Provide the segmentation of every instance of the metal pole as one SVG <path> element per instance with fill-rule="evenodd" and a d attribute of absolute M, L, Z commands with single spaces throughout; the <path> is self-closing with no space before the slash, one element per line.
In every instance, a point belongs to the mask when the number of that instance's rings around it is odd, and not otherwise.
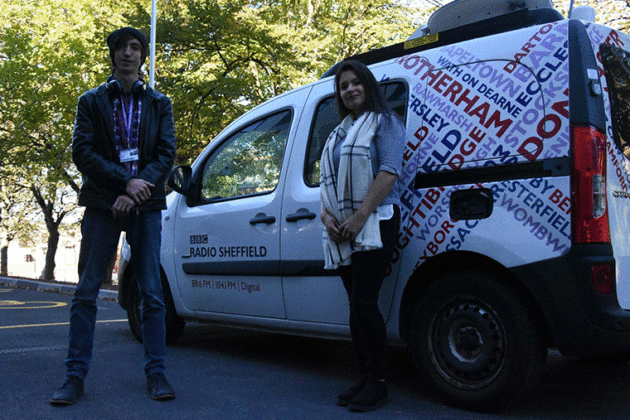
<path fill-rule="evenodd" d="M 155 71 L 155 59 L 156 37 L 156 0 L 152 0 L 151 20 L 150 39 L 151 46 L 150 49 L 150 65 L 149 86 L 154 89 L 155 79 L 154 81 Z"/>

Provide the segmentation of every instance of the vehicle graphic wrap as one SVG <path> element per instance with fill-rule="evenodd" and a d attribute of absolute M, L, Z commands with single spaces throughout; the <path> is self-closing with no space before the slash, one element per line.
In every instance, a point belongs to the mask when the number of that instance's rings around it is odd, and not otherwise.
<path fill-rule="evenodd" d="M 405 264 L 410 271 L 438 253 L 456 250 L 482 252 L 509 267 L 565 254 L 571 246 L 571 205 L 569 176 L 522 175 L 507 179 L 491 175 L 494 168 L 567 158 L 570 153 L 570 136 L 568 83 L 569 77 L 568 22 L 560 21 L 515 32 L 510 44 L 521 48 L 498 48 L 489 58 L 483 40 L 458 44 L 399 58 L 394 61 L 409 76 L 411 93 L 408 112 L 408 134 L 404 158 L 404 170 L 401 177 L 403 226 L 399 240 L 399 251 L 412 244 L 414 262 Z M 483 188 L 492 192 L 492 214 L 486 218 L 463 220 L 452 219 L 450 212 L 450 195 L 457 190 Z M 442 182 L 440 176 L 459 172 L 458 182 Z M 418 181 L 430 175 L 428 184 Z"/>

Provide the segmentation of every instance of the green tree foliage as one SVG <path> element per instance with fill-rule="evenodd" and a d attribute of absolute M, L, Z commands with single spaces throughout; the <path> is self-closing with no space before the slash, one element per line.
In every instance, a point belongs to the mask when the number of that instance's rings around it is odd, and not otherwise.
<path fill-rule="evenodd" d="M 27 243 L 34 244 L 33 240 L 36 236 L 37 226 L 35 218 L 36 214 L 32 207 L 31 202 L 23 200 L 24 194 L 28 196 L 29 192 L 21 183 L 23 177 L 18 168 L 8 167 L 2 167 L 0 170 L 0 275 L 7 276 L 8 264 L 8 256 L 7 252 L 9 243 L 16 239 L 23 243 Z"/>
<path fill-rule="evenodd" d="M 100 2 L 69 0 L 8 0 L 0 10 L 0 117 L 0 141 L 3 145 L 0 155 L 3 170 L 20 175 L 21 200 L 33 202 L 37 206 L 48 231 L 48 241 L 46 261 L 42 277 L 52 278 L 55 266 L 54 259 L 59 238 L 59 226 L 67 214 L 75 210 L 78 175 L 71 160 L 70 147 L 75 108 L 79 94 L 95 85 L 102 78 L 108 62 L 103 45 L 104 34 L 111 26 L 103 24 L 113 15 L 107 1 Z"/>
<path fill-rule="evenodd" d="M 173 0 L 159 5 L 157 26 L 156 87 L 170 96 L 173 100 L 178 140 L 178 162 L 190 162 L 210 140 L 232 121 L 249 109 L 276 95 L 301 85 L 317 80 L 331 65 L 347 56 L 403 40 L 413 31 L 412 14 L 405 8 L 384 0 L 375 0 L 369 3 L 346 0 Z M 149 10 L 139 7 L 129 21 L 140 26 L 149 19 Z"/>
<path fill-rule="evenodd" d="M 287 54 L 288 46 L 280 37 L 259 24 L 258 10 L 250 10 L 242 0 L 220 2 L 201 0 L 194 1 L 176 0 L 167 3 L 160 8 L 157 30 L 157 88 L 170 96 L 173 101 L 178 141 L 178 156 L 180 161 L 193 158 L 223 126 L 244 112 L 251 103 L 257 104 L 287 89 L 286 76 L 279 71 L 280 63 L 290 60 L 291 56 Z M 148 20 L 148 14 L 143 9 L 136 18 L 138 22 Z"/>
<path fill-rule="evenodd" d="M 596 22 L 602 24 L 606 25 L 621 31 L 628 33 L 630 29 L 630 0 L 625 0 L 621 1 L 617 0 L 606 0 L 602 1 L 592 0 L 587 1 L 583 0 L 576 0 L 573 6 L 589 5 L 595 9 L 596 13 Z"/>
<path fill-rule="evenodd" d="M 627 33 L 630 28 L 630 0 L 573 0 L 573 8 L 584 6 L 589 6 L 595 9 L 596 23 L 605 25 Z M 571 0 L 554 0 L 554 7 L 565 16 L 568 16 Z"/>
<path fill-rule="evenodd" d="M 189 162 L 228 124 L 249 109 L 278 94 L 316 80 L 331 66 L 345 57 L 405 40 L 444 0 L 370 0 L 159 0 L 158 5 L 156 58 L 156 88 L 173 98 L 178 142 L 178 162 Z M 35 207 L 50 236 L 45 276 L 50 277 L 54 268 L 55 239 L 60 225 L 75 208 L 80 177 L 71 161 L 70 146 L 76 101 L 79 95 L 103 82 L 112 70 L 104 38 L 116 27 L 133 25 L 150 34 L 150 0 L 3 0 L 0 15 L 0 166 L 3 175 L 2 188 L 6 198 L 1 217 L 12 218 L 16 211 L 32 214 Z M 630 31 L 630 0 L 575 0 L 575 6 L 590 5 L 596 9 L 597 22 L 625 31 Z M 569 3 L 555 0 L 555 6 L 566 15 Z M 11 205 L 16 195 L 23 201 L 21 206 Z M 6 233 L 13 228 L 3 222 L 0 226 Z"/>
<path fill-rule="evenodd" d="M 327 67 L 346 55 L 383 45 L 407 35 L 409 23 L 398 9 L 378 0 L 369 5 L 357 5 L 349 1 L 280 1 L 170 0 L 159 3 L 157 62 L 157 87 L 173 98 L 178 133 L 180 161 L 189 161 L 229 122 L 250 108 L 273 96 L 299 85 L 315 80 Z M 0 131 L 0 163 L 4 171 L 20 174 L 20 199 L 36 204 L 49 232 L 47 263 L 43 276 L 52 277 L 59 227 L 66 215 L 75 209 L 79 178 L 70 156 L 71 135 L 77 98 L 83 92 L 103 82 L 110 70 L 110 62 L 104 40 L 114 28 L 131 24 L 149 33 L 150 0 L 121 1 L 115 0 L 5 0 L 0 11 Z"/>

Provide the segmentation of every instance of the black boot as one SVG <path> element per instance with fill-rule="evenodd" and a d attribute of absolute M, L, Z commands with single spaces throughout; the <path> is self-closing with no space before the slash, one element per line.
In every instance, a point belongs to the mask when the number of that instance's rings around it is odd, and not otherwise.
<path fill-rule="evenodd" d="M 74 375 L 68 375 L 63 385 L 55 391 L 50 401 L 51 405 L 71 405 L 77 402 L 77 400 L 84 394 L 84 383 L 82 379 Z"/>
<path fill-rule="evenodd" d="M 150 375 L 147 379 L 147 389 L 152 399 L 159 401 L 171 400 L 175 398 L 175 393 L 173 389 L 166 379 L 164 373 L 159 372 Z"/>
<path fill-rule="evenodd" d="M 368 381 L 368 377 L 363 377 L 360 381 L 355 384 L 342 393 L 338 395 L 337 405 L 344 407 L 349 405 L 351 400 L 362 391 L 365 387 Z"/>
<path fill-rule="evenodd" d="M 359 394 L 358 394 L 350 401 L 349 406 L 350 410 L 355 411 L 372 411 L 382 406 L 388 402 L 388 392 L 384 381 L 380 380 L 370 380 Z"/>

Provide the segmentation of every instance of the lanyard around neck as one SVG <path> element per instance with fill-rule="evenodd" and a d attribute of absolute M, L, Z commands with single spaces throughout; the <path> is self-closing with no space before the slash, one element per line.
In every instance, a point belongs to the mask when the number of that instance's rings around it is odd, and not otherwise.
<path fill-rule="evenodd" d="M 120 101 L 126 133 L 127 139 L 129 140 L 131 136 L 131 131 L 133 119 L 134 101 L 133 94 L 131 94 L 130 102 L 127 110 L 125 110 L 125 102 L 122 96 L 120 97 Z"/>

